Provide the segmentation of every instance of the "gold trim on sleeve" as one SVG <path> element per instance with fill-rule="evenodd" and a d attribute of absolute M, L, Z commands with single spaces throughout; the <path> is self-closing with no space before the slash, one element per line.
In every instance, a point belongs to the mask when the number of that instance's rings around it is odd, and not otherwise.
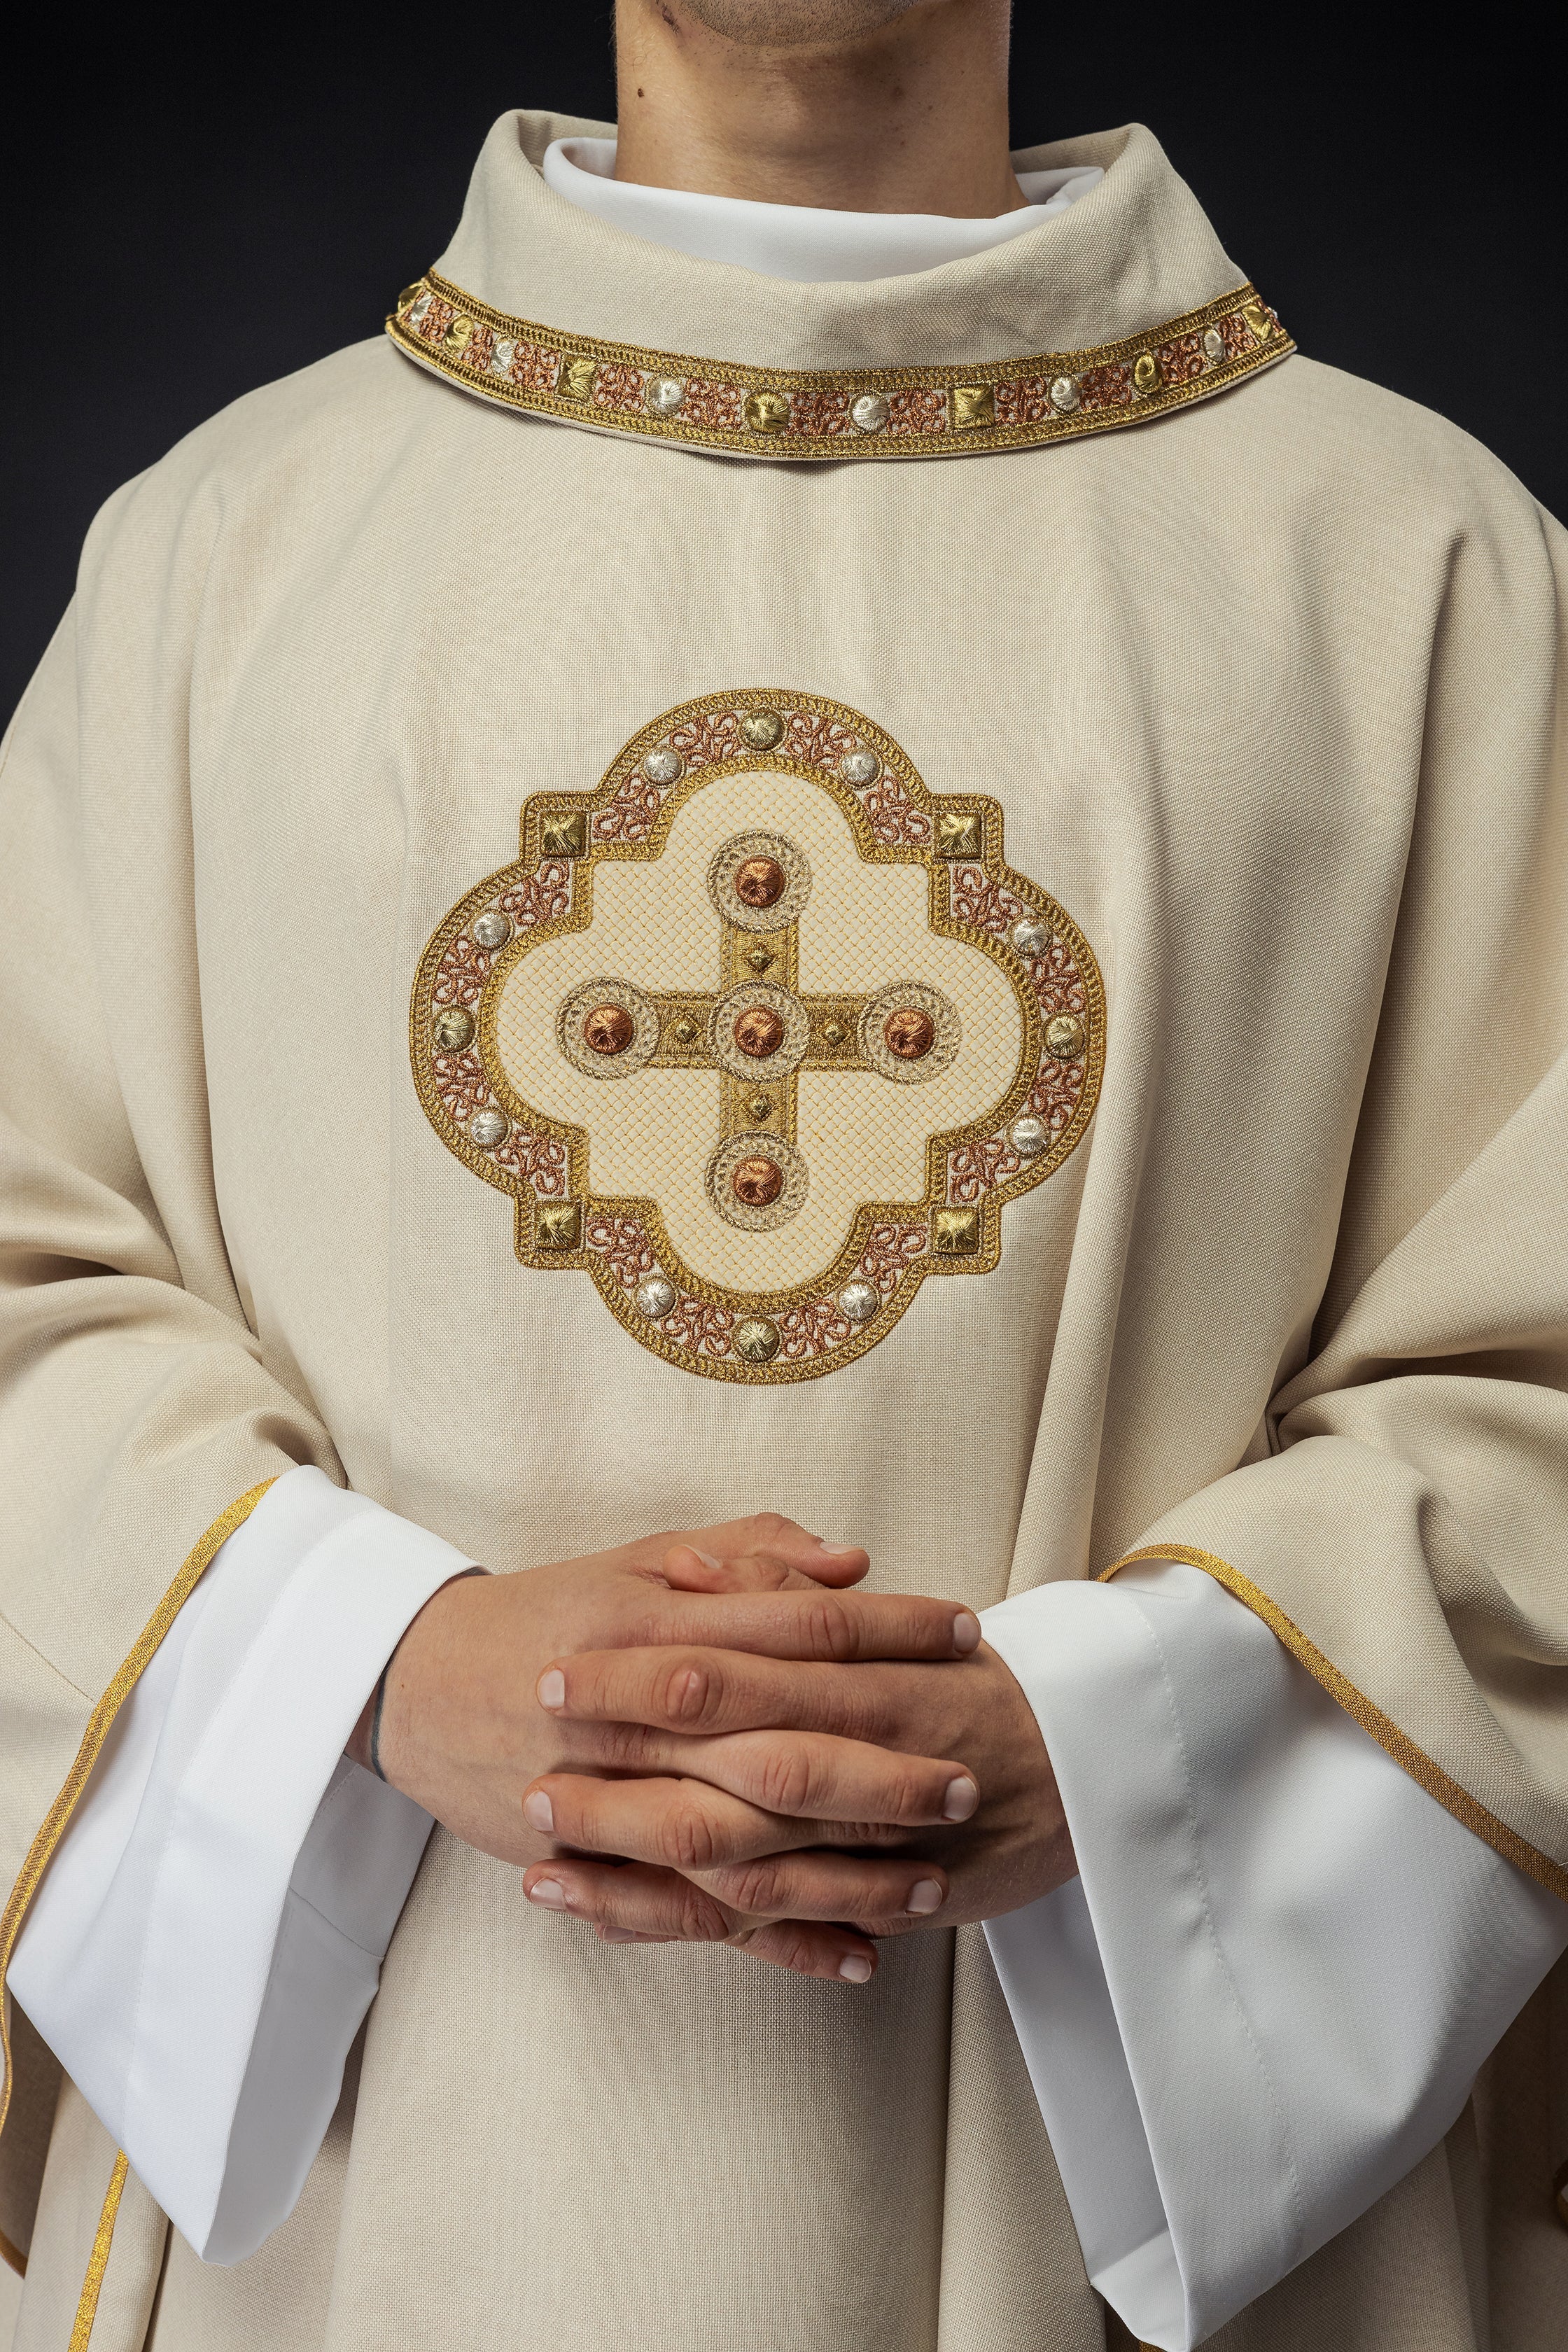
<path fill-rule="evenodd" d="M 4 2129 L 12 2090 L 12 2056 L 4 1995 L 5 1973 L 28 1907 L 75 1810 L 116 1716 L 172 1625 L 181 1607 L 228 1536 L 247 1519 L 275 1479 L 268 1478 L 240 1496 L 214 1521 L 190 1552 L 132 1648 L 93 1709 L 71 1769 L 34 1840 L 0 1916 L 0 2130 Z"/>
<path fill-rule="evenodd" d="M 610 342 L 502 314 L 433 271 L 404 290 L 385 325 L 390 339 L 412 359 L 487 399 L 609 432 L 637 435 L 766 460 L 833 460 L 963 456 L 1067 439 L 1128 425 L 1211 397 L 1286 357 L 1296 345 L 1250 283 L 1135 336 L 1089 349 L 954 366 L 817 371 L 763 367 Z"/>
<path fill-rule="evenodd" d="M 129 2168 L 126 2154 L 119 2151 L 105 2196 L 86 2272 L 68 2352 L 87 2352 L 92 2333 L 103 2280 L 108 2264 L 118 2212 Z"/>
<path fill-rule="evenodd" d="M 1558 1897 L 1568 1901 L 1568 1868 L 1533 1847 L 1486 1809 L 1435 1763 L 1385 1714 L 1362 1694 L 1271 1600 L 1244 1574 L 1218 1557 L 1179 1542 L 1150 1545 L 1130 1552 L 1102 1572 L 1097 1580 L 1108 1580 L 1124 1568 L 1142 1560 L 1176 1561 L 1193 1566 L 1210 1576 L 1258 1617 L 1338 1705 L 1371 1736 L 1401 1768 L 1468 1830 Z"/>

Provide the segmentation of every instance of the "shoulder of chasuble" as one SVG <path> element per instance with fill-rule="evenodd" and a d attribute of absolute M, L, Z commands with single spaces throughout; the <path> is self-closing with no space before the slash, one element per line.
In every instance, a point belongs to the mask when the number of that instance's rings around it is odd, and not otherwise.
<path fill-rule="evenodd" d="M 572 335 L 497 311 L 433 271 L 405 289 L 385 326 L 391 340 L 413 358 L 495 402 L 608 431 L 663 438 L 736 455 L 776 460 L 953 457 L 1075 437 L 1140 422 L 1210 397 L 1285 357 L 1296 346 L 1250 283 L 1135 336 L 1089 349 L 962 366 L 814 371 L 762 368 Z"/>
<path fill-rule="evenodd" d="M 746 688 L 692 700 L 655 719 L 625 746 L 595 790 L 535 793 L 521 809 L 520 856 L 468 891 L 428 941 L 412 992 L 410 1053 L 422 1104 L 442 1142 L 477 1176 L 514 1198 L 516 1255 L 527 1269 L 587 1276 L 626 1331 L 669 1363 L 721 1381 L 765 1382 L 812 1378 L 855 1360 L 888 1335 L 927 1278 L 987 1275 L 997 1266 L 1007 1204 L 1048 1178 L 1078 1146 L 1091 1116 L 1103 1066 L 1106 1007 L 1096 958 L 1070 916 L 1041 887 L 1004 862 L 1004 810 L 985 794 L 931 793 L 894 740 L 858 711 L 813 695 Z"/>

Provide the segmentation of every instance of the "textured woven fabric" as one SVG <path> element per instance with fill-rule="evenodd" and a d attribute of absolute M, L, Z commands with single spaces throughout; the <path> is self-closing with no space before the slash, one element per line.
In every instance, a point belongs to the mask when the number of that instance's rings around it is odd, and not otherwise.
<path fill-rule="evenodd" d="M 1568 1741 L 1563 1701 L 1564 1154 L 1551 1074 L 1564 1030 L 1557 588 L 1563 542 L 1500 467 L 1443 423 L 1300 358 L 1151 425 L 1009 455 L 836 468 L 739 465 L 499 411 L 420 372 L 379 339 L 236 405 L 112 501 L 89 542 L 79 593 L 17 720 L 0 791 L 7 1289 L 0 1328 L 0 1844 L 6 1880 L 25 1870 L 92 1715 L 202 1535 L 239 1494 L 308 1460 L 501 1570 L 770 1504 L 872 1552 L 877 1583 L 988 1602 L 1044 1579 L 1097 1573 L 1152 1538 L 1229 1560 L 1496 1835 L 1568 1864 Z M 515 854 L 519 808 L 539 790 L 588 791 L 634 733 L 687 698 L 784 682 L 842 700 L 895 735 L 934 792 L 990 793 L 1005 811 L 1009 858 L 1072 913 L 1106 976 L 1109 1049 L 1093 1129 L 1057 1173 L 1009 1209 L 994 1271 L 925 1283 L 894 1332 L 854 1363 L 797 1386 L 716 1386 L 635 1346 L 583 1273 L 519 1265 L 511 1204 L 441 1147 L 411 1082 L 408 995 L 426 940 L 465 890 Z M 268 2252 L 279 2344 L 669 2352 L 971 2352 L 1092 2342 L 1093 2314 L 1018 2057 L 976 1953 L 932 1932 L 897 1945 L 861 1999 L 708 1952 L 605 1948 L 522 1905 L 513 1874 L 437 1835 L 386 1964 L 347 2147 Z M 802 367 L 934 363 L 1087 345 L 1168 320 L 1241 280 L 1149 136 L 1112 134 L 1038 159 L 1104 163 L 1106 181 L 1058 219 L 922 281 L 816 289 L 652 252 L 546 196 L 526 156 L 568 126 L 545 117 L 494 134 L 447 268 L 495 306 L 631 341 Z M 1226 2332 L 1226 2352 L 1314 2344 L 1471 2352 L 1467 2246 L 1446 2149 Z M 63 2109 L 34 2243 L 37 2311 L 71 2313 L 112 2157 Z M 235 2352 L 257 2339 L 245 2273 L 227 2289 L 172 2263 L 156 2352 Z M 1548 2352 L 1563 2288 L 1547 2263 L 1510 2318 L 1517 2345 Z"/>

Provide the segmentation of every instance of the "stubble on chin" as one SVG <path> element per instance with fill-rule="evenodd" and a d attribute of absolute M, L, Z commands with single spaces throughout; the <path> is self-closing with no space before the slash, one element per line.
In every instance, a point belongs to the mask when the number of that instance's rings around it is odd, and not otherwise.
<path fill-rule="evenodd" d="M 684 17 L 721 38 L 757 48 L 783 48 L 838 43 L 871 33 L 920 7 L 930 0 L 649 0 L 655 11 L 677 30 Z"/>

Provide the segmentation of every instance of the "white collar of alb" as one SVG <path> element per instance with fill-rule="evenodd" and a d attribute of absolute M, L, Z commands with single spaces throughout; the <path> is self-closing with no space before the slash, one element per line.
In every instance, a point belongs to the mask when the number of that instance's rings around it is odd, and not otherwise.
<path fill-rule="evenodd" d="M 858 282 L 918 273 L 1000 245 L 1064 210 L 1105 177 L 1097 165 L 1020 173 L 1026 205 L 987 220 L 935 215 L 841 212 L 650 187 L 615 179 L 616 142 L 606 138 L 575 137 L 553 141 L 542 156 L 542 177 L 552 191 L 616 227 L 693 258 L 738 266 L 765 277 L 805 283 Z"/>

